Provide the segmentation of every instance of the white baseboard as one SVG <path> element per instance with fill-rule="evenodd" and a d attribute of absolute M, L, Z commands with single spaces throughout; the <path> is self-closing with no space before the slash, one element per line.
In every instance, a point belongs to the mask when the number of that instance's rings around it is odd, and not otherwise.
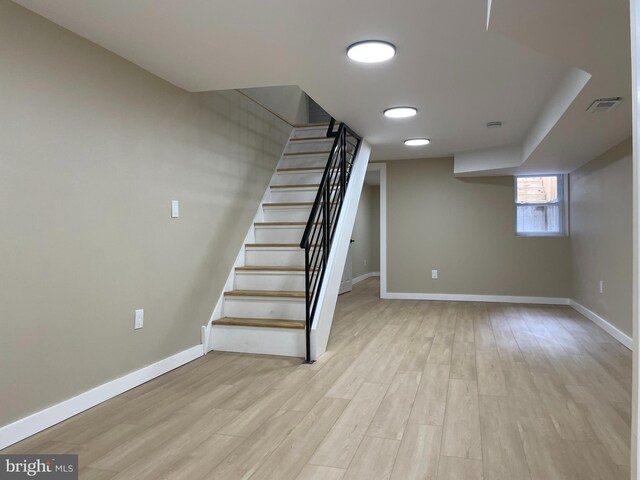
<path fill-rule="evenodd" d="M 448 301 L 460 301 L 502 303 L 542 304 L 553 305 L 569 305 L 571 301 L 567 298 L 551 297 L 510 296 L 492 295 L 447 294 L 423 293 L 408 293 L 388 292 L 383 294 L 382 298 L 389 299 L 423 300 Z"/>
<path fill-rule="evenodd" d="M 570 303 L 571 307 L 584 316 L 593 322 L 630 350 L 633 350 L 633 341 L 631 337 L 621 331 L 616 327 L 594 312 L 575 301 L 571 299 Z"/>
<path fill-rule="evenodd" d="M 442 301 L 466 301 L 481 302 L 504 303 L 538 304 L 557 305 L 569 305 L 608 333 L 631 351 L 633 346 L 633 341 L 631 337 L 621 331 L 616 327 L 600 316 L 572 299 L 556 297 L 501 296 L 485 295 L 445 294 L 415 293 L 408 293 L 388 292 L 381 297 L 387 299 L 423 300 Z"/>
<path fill-rule="evenodd" d="M 105 401 L 161 375 L 196 359 L 203 355 L 203 345 L 197 345 L 188 349 L 104 384 L 5 426 L 0 428 L 0 450 L 20 441 Z"/>
<path fill-rule="evenodd" d="M 369 278 L 374 277 L 378 277 L 380 276 L 380 272 L 370 272 L 359 276 L 352 279 L 352 284 L 356 284 Z"/>

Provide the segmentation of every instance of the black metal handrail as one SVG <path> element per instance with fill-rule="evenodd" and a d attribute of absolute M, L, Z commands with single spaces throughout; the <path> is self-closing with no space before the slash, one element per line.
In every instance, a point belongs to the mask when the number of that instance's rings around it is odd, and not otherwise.
<path fill-rule="evenodd" d="M 318 294 L 323 281 L 335 231 L 345 197 L 354 162 L 361 142 L 361 137 L 342 122 L 335 131 L 336 120 L 332 118 L 329 124 L 326 136 L 334 140 L 300 245 L 305 251 L 305 284 L 306 318 L 305 328 L 306 340 L 306 361 L 311 364 L 310 351 L 310 333 L 318 301 Z"/>

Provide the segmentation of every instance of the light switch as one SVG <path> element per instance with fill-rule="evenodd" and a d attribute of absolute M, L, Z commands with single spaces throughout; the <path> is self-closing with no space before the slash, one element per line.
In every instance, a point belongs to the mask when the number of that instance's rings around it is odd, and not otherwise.
<path fill-rule="evenodd" d="M 174 218 L 178 218 L 179 216 L 179 201 L 177 200 L 172 200 L 171 207 L 171 217 Z"/>
<path fill-rule="evenodd" d="M 144 318 L 144 309 L 135 309 L 135 314 L 134 329 L 139 329 L 143 328 Z"/>

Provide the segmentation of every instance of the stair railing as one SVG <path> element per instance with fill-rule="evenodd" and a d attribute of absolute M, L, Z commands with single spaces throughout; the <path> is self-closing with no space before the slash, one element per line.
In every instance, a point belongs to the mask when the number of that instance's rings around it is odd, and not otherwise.
<path fill-rule="evenodd" d="M 319 298 L 319 293 L 325 274 L 335 231 L 345 197 L 354 162 L 361 143 L 361 137 L 342 122 L 335 131 L 336 123 L 335 119 L 331 118 L 326 136 L 334 140 L 300 245 L 305 251 L 305 289 L 306 311 L 305 336 L 306 344 L 306 362 L 311 364 L 310 339 L 311 329 Z"/>

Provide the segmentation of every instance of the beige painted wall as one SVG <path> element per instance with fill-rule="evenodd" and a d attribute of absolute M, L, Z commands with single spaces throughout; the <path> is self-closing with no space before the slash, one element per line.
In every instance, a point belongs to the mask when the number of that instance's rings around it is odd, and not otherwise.
<path fill-rule="evenodd" d="M 136 66 L 10 2 L 0 0 L 0 201 L 5 207 L 0 238 L 0 426 L 200 343 L 200 326 L 206 324 L 287 139 L 290 128 L 236 91 L 205 94 L 188 94 Z M 134 308 L 145 308 L 145 328 L 134 332 L 133 321 Z M 170 200 L 179 199 L 182 218 L 170 219 Z"/>
<path fill-rule="evenodd" d="M 379 244 L 379 238 L 380 234 L 379 225 L 379 187 L 369 185 L 365 183 L 363 186 L 353 231 L 352 238 L 355 242 L 351 245 L 352 263 L 352 272 L 353 278 L 372 272 L 379 272 L 379 259 L 380 255 Z"/>
<path fill-rule="evenodd" d="M 572 299 L 596 313 L 628 335 L 632 335 L 632 143 L 629 139 L 570 174 L 570 212 L 572 283 Z M 604 293 L 599 293 L 599 280 L 604 280 Z"/>
<path fill-rule="evenodd" d="M 393 161 L 387 162 L 387 192 L 388 292 L 397 292 L 568 297 L 570 292 L 570 243 L 568 237 L 516 237 L 515 232 L 514 182 L 512 177 L 458 178 L 453 177 L 453 158 Z M 431 269 L 439 269 L 439 280 L 431 280 Z"/>

